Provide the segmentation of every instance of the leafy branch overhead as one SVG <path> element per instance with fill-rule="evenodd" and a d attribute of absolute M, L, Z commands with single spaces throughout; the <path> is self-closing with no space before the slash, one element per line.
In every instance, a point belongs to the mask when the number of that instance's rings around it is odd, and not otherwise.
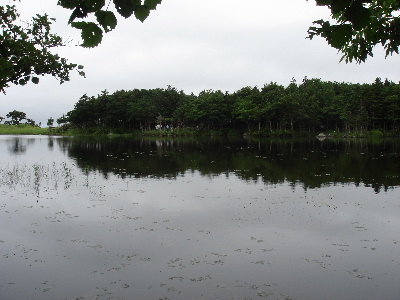
<path fill-rule="evenodd" d="M 332 21 L 320 20 L 314 21 L 308 32 L 309 39 L 319 36 L 325 39 L 333 47 L 339 50 L 342 54 L 342 60 L 349 62 L 355 61 L 359 63 L 365 61 L 369 56 L 373 56 L 373 48 L 378 45 L 382 45 L 386 52 L 386 56 L 399 52 L 400 38 L 400 22 L 399 18 L 400 0 L 315 0 L 317 6 L 325 6 L 330 8 Z M 115 10 L 109 11 L 111 0 L 58 0 L 59 5 L 72 11 L 69 21 L 73 27 L 80 29 L 84 47 L 94 47 L 100 44 L 104 33 L 113 30 L 117 24 L 117 18 L 114 11 L 125 18 L 133 16 L 142 22 L 149 16 L 151 10 L 155 10 L 162 0 L 112 0 Z M 77 21 L 77 19 L 83 19 L 94 14 L 94 20 L 88 21 Z"/>
<path fill-rule="evenodd" d="M 400 4 L 400 0 L 316 0 L 317 6 L 325 6 L 329 7 L 334 24 L 328 21 L 322 20 L 315 21 L 308 31 L 308 38 L 312 39 L 315 36 L 322 36 L 333 47 L 337 49 L 343 54 L 342 59 L 348 62 L 355 61 L 359 63 L 364 62 L 369 56 L 373 56 L 373 48 L 377 45 L 382 45 L 386 52 L 386 56 L 391 55 L 395 53 L 399 54 L 400 38 L 400 21 L 399 16 Z"/>
<path fill-rule="evenodd" d="M 81 76 L 85 76 L 84 72 L 82 71 L 83 67 L 72 63 L 68 63 L 67 59 L 63 58 L 56 54 L 54 54 L 49 50 L 64 45 L 61 37 L 51 32 L 50 28 L 55 20 L 45 15 L 35 15 L 26 27 L 19 26 L 19 15 L 15 6 L 0 6 L 0 91 L 4 92 L 5 88 L 9 87 L 9 83 L 20 85 L 24 85 L 30 81 L 36 84 L 40 83 L 38 76 L 51 75 L 56 78 L 62 83 L 69 80 L 69 75 L 71 71 L 76 70 Z"/>
<path fill-rule="evenodd" d="M 72 11 L 69 21 L 72 27 L 76 28 L 81 30 L 81 36 L 83 40 L 82 47 L 94 47 L 100 44 L 103 36 L 103 32 L 108 32 L 116 28 L 117 24 L 117 18 L 113 11 L 108 10 L 110 2 L 106 4 L 106 0 L 88 0 L 84 1 L 80 0 L 59 0 L 57 4 Z M 133 16 L 142 22 L 149 16 L 151 10 L 155 10 L 158 4 L 163 0 L 113 0 L 115 8 L 118 14 L 125 18 Z M 74 21 L 77 19 L 83 19 L 92 14 L 95 16 L 95 21 Z"/>

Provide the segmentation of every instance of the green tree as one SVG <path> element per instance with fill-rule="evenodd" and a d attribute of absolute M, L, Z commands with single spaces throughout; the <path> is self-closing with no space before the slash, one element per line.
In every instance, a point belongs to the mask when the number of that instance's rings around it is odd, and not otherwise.
<path fill-rule="evenodd" d="M 151 128 L 154 122 L 155 123 L 157 118 L 161 112 L 160 113 L 155 105 L 155 101 L 152 97 L 152 92 L 142 89 L 142 90 L 135 89 L 129 93 L 131 94 L 129 104 L 127 109 L 129 121 L 138 124 L 141 129 L 147 128 Z"/>
<path fill-rule="evenodd" d="M 7 118 L 11 118 L 11 122 L 9 122 L 13 125 L 19 125 L 22 120 L 26 119 L 26 113 L 19 111 L 13 110 L 15 111 L 9 112 L 6 116 Z"/>
<path fill-rule="evenodd" d="M 376 78 L 375 82 L 372 84 L 363 84 L 363 91 L 366 108 L 370 116 L 371 129 L 374 130 L 377 128 L 382 128 L 386 126 L 385 122 L 387 111 L 384 99 L 386 95 L 385 94 L 385 87 L 383 83 L 380 78 Z"/>
<path fill-rule="evenodd" d="M 34 120 L 27 118 L 26 120 L 26 124 L 33 126 L 37 125 L 36 124 Z"/>
<path fill-rule="evenodd" d="M 197 97 L 192 93 L 193 94 L 187 95 L 182 95 L 176 109 L 175 110 L 173 114 L 173 118 L 175 121 L 177 127 L 183 127 L 188 126 L 192 127 L 195 126 L 196 115 L 195 112 L 195 101 Z"/>
<path fill-rule="evenodd" d="M 400 128 L 400 84 L 394 84 L 392 82 L 385 86 L 385 94 L 384 105 L 387 110 L 385 116 L 388 122 L 389 127 L 392 131 L 399 132 Z"/>
<path fill-rule="evenodd" d="M 262 110 L 264 117 L 266 121 L 269 125 L 269 130 L 272 131 L 275 123 L 276 129 L 278 129 L 280 120 L 280 115 L 278 111 L 279 105 L 283 102 L 283 98 L 285 94 L 285 89 L 283 86 L 273 82 L 268 83 L 270 84 L 265 84 L 261 90 L 262 104 L 263 102 Z"/>
<path fill-rule="evenodd" d="M 54 119 L 51 117 L 50 117 L 47 122 L 47 126 L 49 127 L 53 127 L 54 123 Z"/>
<path fill-rule="evenodd" d="M 68 123 L 68 118 L 64 115 L 61 117 L 57 118 L 56 122 L 58 122 L 56 123 L 60 126 L 64 124 Z"/>
<path fill-rule="evenodd" d="M 234 117 L 246 123 L 249 130 L 252 123 L 258 123 L 258 130 L 262 129 L 261 128 L 261 122 L 263 111 L 260 101 L 260 92 L 257 87 L 252 88 L 250 87 L 244 87 L 234 93 L 234 99 L 235 99 L 232 110 L 232 113 Z"/>
<path fill-rule="evenodd" d="M 195 100 L 194 106 L 196 114 L 195 121 L 201 126 L 208 129 L 219 129 L 225 126 L 231 119 L 231 109 L 229 103 L 225 94 L 219 90 L 218 91 L 209 90 L 200 92 L 198 96 Z"/>
<path fill-rule="evenodd" d="M 399 95 L 395 95 L 387 96 L 385 99 L 385 103 L 387 103 L 388 112 L 387 113 L 387 119 L 389 120 L 391 129 L 394 131 L 399 131 L 400 127 L 400 95 L 398 94 Z"/>
<path fill-rule="evenodd" d="M 74 106 L 73 110 L 67 113 L 67 117 L 70 123 L 78 127 L 84 128 L 85 127 L 96 126 L 98 123 L 98 115 L 95 114 L 95 108 L 94 97 L 90 97 L 84 94 Z"/>
<path fill-rule="evenodd" d="M 301 95 L 299 91 L 299 87 L 293 78 L 291 82 L 285 90 L 285 94 L 277 105 L 278 108 L 281 115 L 281 129 L 287 129 L 287 126 L 289 126 L 290 130 L 293 131 L 301 118 L 304 114 L 304 108 L 301 102 Z"/>
<path fill-rule="evenodd" d="M 62 83 L 69 80 L 70 71 L 77 70 L 80 75 L 84 76 L 82 69 L 83 67 L 70 63 L 65 59 L 56 54 L 51 53 L 50 49 L 64 45 L 61 37 L 55 34 L 51 33 L 50 28 L 54 20 L 47 15 L 36 15 L 25 29 L 19 25 L 19 15 L 15 6 L 0 6 L 0 26 L 1 30 L 0 37 L 0 91 L 5 92 L 5 88 L 9 87 L 10 82 L 17 85 L 24 85 L 30 81 L 36 84 L 40 81 L 38 76 L 51 75 L 57 79 Z"/>
<path fill-rule="evenodd" d="M 319 79 L 309 79 L 305 77 L 302 83 L 299 87 L 299 91 L 301 96 L 301 102 L 303 109 L 303 113 L 302 118 L 307 124 L 309 132 L 316 132 L 314 131 L 326 128 L 329 126 L 329 116 L 327 115 L 328 111 L 327 110 L 333 100 L 334 95 L 334 91 L 332 85 L 328 83 L 324 82 Z"/>
<path fill-rule="evenodd" d="M 266 133 L 263 129 L 275 130 L 310 131 L 336 131 L 345 130 L 349 132 L 380 129 L 398 131 L 400 124 L 400 85 L 387 80 L 383 83 L 378 77 L 373 84 L 358 84 L 331 82 L 325 82 L 318 79 L 305 78 L 299 86 L 294 79 L 286 88 L 275 83 L 266 84 L 260 91 L 257 87 L 245 87 L 231 94 L 210 90 L 203 91 L 197 96 L 193 94 L 187 95 L 173 88 L 145 90 L 118 91 L 110 95 L 105 91 L 96 97 L 82 96 L 72 111 L 67 114 L 70 125 L 81 127 L 94 127 L 116 129 L 151 129 L 159 122 L 177 127 L 189 126 L 212 130 L 230 129 L 243 132 L 258 127 L 260 135 Z"/>
<path fill-rule="evenodd" d="M 320 6 L 328 6 L 331 11 L 331 16 L 334 22 L 332 25 L 330 21 L 320 20 L 314 22 L 315 26 L 311 26 L 308 31 L 310 40 L 315 36 L 321 36 L 333 47 L 339 50 L 343 55 L 341 60 L 348 62 L 365 62 L 368 56 L 373 56 L 373 48 L 377 45 L 382 45 L 386 51 L 386 56 L 396 53 L 399 54 L 400 36 L 400 20 L 399 15 L 400 5 L 400 1 L 396 0 L 316 0 L 316 4 Z"/>
<path fill-rule="evenodd" d="M 341 84 L 340 99 L 340 118 L 343 122 L 344 128 L 347 132 L 358 131 L 362 131 L 368 128 L 369 122 L 369 117 L 368 112 L 366 108 L 365 93 L 365 87 L 359 84 L 351 84 L 345 83 Z"/>
<path fill-rule="evenodd" d="M 110 128 L 125 128 L 128 122 L 128 113 L 127 108 L 129 103 L 130 97 L 130 92 L 123 90 L 119 90 L 121 91 L 117 91 L 111 95 L 109 101 L 106 102 L 105 108 L 105 114 L 103 114 L 102 119 L 106 125 Z M 96 99 L 94 102 L 96 103 Z"/>
<path fill-rule="evenodd" d="M 135 90 L 130 92 L 131 96 L 129 102 L 129 120 L 139 125 L 140 128 L 147 128 L 154 125 L 154 123 L 162 123 L 166 122 L 167 124 L 172 125 L 174 114 L 183 96 L 183 92 L 179 92 L 174 88 L 169 85 L 167 89 L 160 89 L 160 88 L 148 90 Z"/>

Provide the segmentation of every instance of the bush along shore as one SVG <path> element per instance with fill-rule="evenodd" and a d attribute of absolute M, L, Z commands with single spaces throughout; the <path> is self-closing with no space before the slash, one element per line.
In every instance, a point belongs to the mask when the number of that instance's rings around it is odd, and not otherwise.
<path fill-rule="evenodd" d="M 42 128 L 37 126 L 32 126 L 27 124 L 15 125 L 6 125 L 0 124 L 0 135 L 44 135 L 67 136 L 138 136 L 161 137 L 186 137 L 184 136 L 197 137 L 228 136 L 268 137 L 279 138 L 306 137 L 316 137 L 321 139 L 328 138 L 377 138 L 400 137 L 400 133 L 393 131 L 383 131 L 379 130 L 367 131 L 351 131 L 347 132 L 335 131 L 315 133 L 302 131 L 280 130 L 257 130 L 251 131 L 247 130 L 229 129 L 212 130 L 188 127 L 184 128 L 177 128 L 142 130 L 128 130 L 92 127 L 82 128 L 73 127 L 69 125 L 65 125 L 57 127 Z"/>

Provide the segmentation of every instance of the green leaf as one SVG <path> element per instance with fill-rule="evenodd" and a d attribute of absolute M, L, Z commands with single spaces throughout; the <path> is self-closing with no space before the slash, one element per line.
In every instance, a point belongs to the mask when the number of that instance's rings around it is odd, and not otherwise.
<path fill-rule="evenodd" d="M 334 0 L 316 0 L 317 7 L 318 6 L 324 6 L 332 4 L 332 1 Z"/>
<path fill-rule="evenodd" d="M 162 0 L 145 0 L 144 3 L 144 5 L 148 7 L 150 10 L 154 10 L 158 4 L 161 4 Z"/>
<path fill-rule="evenodd" d="M 76 8 L 75 8 L 71 15 L 69 19 L 68 24 L 70 24 L 77 18 L 83 18 L 87 16 L 87 10 L 86 12 L 84 8 L 83 10 L 81 6 L 80 6 Z"/>
<path fill-rule="evenodd" d="M 105 4 L 105 0 L 86 0 L 85 2 L 84 0 L 84 5 L 87 7 L 89 12 L 95 12 L 101 10 L 101 9 Z"/>
<path fill-rule="evenodd" d="M 343 11 L 350 6 L 353 1 L 354 0 L 334 0 L 331 6 L 331 10 L 332 14 L 336 14 Z"/>
<path fill-rule="evenodd" d="M 346 12 L 346 16 L 349 21 L 353 24 L 353 28 L 356 30 L 360 30 L 368 26 L 370 22 L 371 18 L 371 12 L 361 4 L 353 4 Z"/>
<path fill-rule="evenodd" d="M 79 6 L 83 6 L 87 8 L 89 13 L 90 12 L 94 12 L 101 9 L 105 4 L 105 0 L 84 0 L 86 1 L 78 0 L 59 0 L 57 4 L 65 8 L 70 9 L 74 9 L 78 7 Z"/>
<path fill-rule="evenodd" d="M 331 27 L 332 30 L 329 36 L 329 42 L 331 46 L 337 49 L 341 49 L 352 37 L 353 32 L 352 27 L 350 24 L 344 24 L 342 25 L 335 25 Z"/>
<path fill-rule="evenodd" d="M 35 84 L 38 84 L 39 82 L 39 78 L 37 77 L 32 77 L 31 81 Z"/>
<path fill-rule="evenodd" d="M 81 36 L 83 40 L 83 45 L 81 46 L 91 48 L 89 47 L 94 47 L 100 44 L 102 39 L 103 33 L 100 27 L 96 24 L 92 22 L 72 22 L 72 27 L 76 28 L 81 30 Z"/>
<path fill-rule="evenodd" d="M 126 18 L 130 17 L 133 13 L 137 6 L 141 4 L 141 0 L 113 0 L 115 7 L 120 15 Z"/>
<path fill-rule="evenodd" d="M 82 29 L 87 26 L 87 23 L 85 22 L 74 22 L 70 25 L 75 28 L 83 30 Z"/>
<path fill-rule="evenodd" d="M 57 4 L 60 6 L 61 6 L 68 9 L 73 9 L 77 7 L 80 3 L 80 1 L 78 0 L 59 0 Z"/>
<path fill-rule="evenodd" d="M 136 18 L 142 22 L 148 17 L 150 13 L 150 9 L 147 7 L 143 5 L 137 7 L 134 12 Z"/>
<path fill-rule="evenodd" d="M 105 32 L 108 32 L 114 29 L 116 29 L 115 28 L 117 24 L 117 19 L 114 14 L 114 13 L 110 11 L 105 11 L 101 10 L 95 13 L 98 22 L 103 28 Z"/>

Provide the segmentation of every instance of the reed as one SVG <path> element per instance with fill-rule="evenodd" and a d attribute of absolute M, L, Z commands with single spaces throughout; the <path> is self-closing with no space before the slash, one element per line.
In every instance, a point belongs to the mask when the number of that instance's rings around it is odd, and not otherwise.
<path fill-rule="evenodd" d="M 43 191 L 57 191 L 61 186 L 64 190 L 69 188 L 75 178 L 75 175 L 73 171 L 74 166 L 64 162 L 59 163 L 53 162 L 53 165 L 36 163 L 30 166 L 25 163 L 20 164 L 16 163 L 12 163 L 0 164 L 0 187 L 7 187 L 12 190 L 18 190 L 27 194 L 34 193 L 38 198 Z"/>

